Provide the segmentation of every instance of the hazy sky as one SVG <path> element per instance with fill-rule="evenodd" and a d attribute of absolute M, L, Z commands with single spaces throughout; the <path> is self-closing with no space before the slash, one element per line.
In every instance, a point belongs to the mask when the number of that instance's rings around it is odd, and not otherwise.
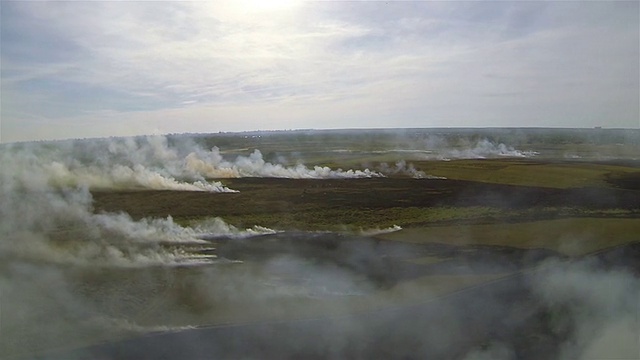
<path fill-rule="evenodd" d="M 289 1 L 177 2 L 89 1 L 13 2 L 1 1 L 1 141 L 144 134 L 310 128 L 485 126 L 639 127 L 640 6 L 638 1 L 476 2 L 441 1 L 435 2 L 303 2 Z"/>

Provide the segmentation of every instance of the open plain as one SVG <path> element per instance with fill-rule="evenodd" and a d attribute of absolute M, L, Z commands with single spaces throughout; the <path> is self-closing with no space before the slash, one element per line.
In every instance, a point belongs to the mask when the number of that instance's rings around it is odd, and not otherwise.
<path fill-rule="evenodd" d="M 14 335 L 2 339 L 3 352 L 13 358 L 67 359 L 72 358 L 416 358 L 473 359 L 481 358 L 554 359 L 636 356 L 638 325 L 640 207 L 638 145 L 633 138 L 613 147 L 602 133 L 577 132 L 572 143 L 546 145 L 543 135 L 519 131 L 520 141 L 508 146 L 472 131 L 439 135 L 439 148 L 428 147 L 423 133 L 349 132 L 250 134 L 195 139 L 201 144 L 221 146 L 199 157 L 215 162 L 204 181 L 193 185 L 207 190 L 212 183 L 221 191 L 195 191 L 187 185 L 193 169 L 160 183 L 141 180 L 142 168 L 130 167 L 140 173 L 124 182 L 111 173 L 99 181 L 69 166 L 68 174 L 96 181 L 78 201 L 59 186 L 75 179 L 56 170 L 52 192 L 82 211 L 79 219 L 55 220 L 37 235 L 45 238 L 51 257 L 42 264 L 41 254 L 15 250 L 27 266 L 2 265 L 2 270 L 15 273 L 43 265 L 62 292 L 29 316 L 7 314 L 2 328 Z M 173 137 L 159 143 L 166 148 L 160 159 L 172 158 Z M 196 165 L 204 174 L 206 161 L 189 163 L 189 154 L 183 164 Z M 32 323 L 60 314 L 38 328 Z M 145 155 L 143 142 L 133 150 Z M 613 133 L 614 142 L 629 134 Z"/>

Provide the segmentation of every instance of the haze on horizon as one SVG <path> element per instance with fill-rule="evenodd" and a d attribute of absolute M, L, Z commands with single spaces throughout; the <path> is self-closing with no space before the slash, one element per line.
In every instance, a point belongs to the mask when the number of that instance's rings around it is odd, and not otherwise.
<path fill-rule="evenodd" d="M 1 142 L 172 133 L 317 128 L 488 127 L 640 127 L 640 1 L 553 2 L 300 2 L 283 0 L 266 2 L 57 2 L 1 1 Z"/>

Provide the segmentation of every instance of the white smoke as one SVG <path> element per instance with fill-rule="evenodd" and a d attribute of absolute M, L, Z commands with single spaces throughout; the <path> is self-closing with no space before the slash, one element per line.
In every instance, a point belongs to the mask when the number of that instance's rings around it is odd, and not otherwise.
<path fill-rule="evenodd" d="M 374 236 L 379 235 L 386 234 L 399 231 L 403 228 L 397 225 L 394 225 L 388 228 L 378 228 L 362 230 L 360 231 L 360 235 L 367 236 Z"/>
<path fill-rule="evenodd" d="M 242 231 L 217 219 L 211 219 L 189 227 L 180 226 L 171 218 L 134 220 L 126 213 L 94 213 L 89 186 L 108 186 L 134 184 L 151 188 L 227 191 L 222 186 L 201 181 L 192 183 L 179 182 L 160 172 L 160 166 L 153 172 L 140 163 L 152 164 L 157 161 L 164 166 L 170 160 L 175 158 L 175 152 L 167 148 L 165 140 L 152 139 L 136 151 L 131 152 L 117 149 L 118 145 L 130 151 L 137 146 L 131 140 L 125 139 L 120 142 L 110 142 L 108 147 L 112 149 L 111 157 L 103 157 L 90 143 L 30 144 L 4 148 L 0 153 L 0 257 L 6 260 L 99 266 L 139 266 L 210 262 L 213 256 L 197 255 L 178 246 L 163 246 L 163 244 L 191 244 L 206 243 L 202 238 L 214 236 L 243 237 L 273 232 L 265 228 L 255 228 Z M 114 158 L 128 157 L 130 162 L 123 165 L 114 163 Z M 92 160 L 86 157 L 93 154 L 97 158 Z"/>
<path fill-rule="evenodd" d="M 86 189 L 68 190 L 61 194 L 40 192 L 36 193 L 23 193 L 18 197 L 3 196 L 5 201 L 3 205 L 13 205 L 12 209 L 2 208 L 3 218 L 0 223 L 0 234 L 2 238 L 0 245 L 0 258 L 38 262 L 90 266 L 112 266 L 125 267 L 191 265 L 211 263 L 215 256 L 186 252 L 181 246 L 191 246 L 209 243 L 202 238 L 219 237 L 246 237 L 275 232 L 269 228 L 257 227 L 245 230 L 238 229 L 217 218 L 203 221 L 192 227 L 185 227 L 175 223 L 170 216 L 164 219 L 143 219 L 135 221 L 126 213 L 111 213 L 93 214 L 89 205 L 91 197 Z"/>
<path fill-rule="evenodd" d="M 218 182 L 208 182 L 202 177 L 192 177 L 186 181 L 176 180 L 182 174 L 177 167 L 175 155 L 166 145 L 166 139 L 159 144 L 157 138 L 147 138 L 145 145 L 138 146 L 131 138 L 107 141 L 96 139 L 97 145 L 87 141 L 76 140 L 52 143 L 31 143 L 6 145 L 0 148 L 3 167 L 17 171 L 16 176 L 20 176 L 26 182 L 30 176 L 60 189 L 66 187 L 85 186 L 94 189 L 114 189 L 139 188 L 161 190 L 228 192 L 232 191 Z"/>
<path fill-rule="evenodd" d="M 301 163 L 295 166 L 284 166 L 280 164 L 273 164 L 264 160 L 260 151 L 256 150 L 248 156 L 239 156 L 232 162 L 224 160 L 217 147 L 213 147 L 210 151 L 199 149 L 198 151 L 189 153 L 185 159 L 185 170 L 188 174 L 213 178 L 263 177 L 273 177 L 299 179 L 310 178 L 314 179 L 335 178 L 363 178 L 378 177 L 383 176 L 379 173 L 368 169 L 360 170 L 344 170 L 340 169 L 334 170 L 328 167 L 315 166 L 311 169 Z"/>
<path fill-rule="evenodd" d="M 166 329 L 143 326 L 121 318 L 97 314 L 94 306 L 77 295 L 72 278 L 96 268 L 147 270 L 175 266 L 215 263 L 216 259 L 197 250 L 209 249 L 210 243 L 202 239 L 220 237 L 244 237 L 275 232 L 263 227 L 240 230 L 219 219 L 211 219 L 187 226 L 176 224 L 172 218 L 134 220 L 127 214 L 93 213 L 90 188 L 120 188 L 133 187 L 190 190 L 229 191 L 220 184 L 207 181 L 211 177 L 271 176 L 301 178 L 361 177 L 380 176 L 378 172 L 350 170 L 345 171 L 319 167 L 311 169 L 301 165 L 290 167 L 265 162 L 259 152 L 230 161 L 224 159 L 217 148 L 208 150 L 186 143 L 170 147 L 165 137 L 126 139 L 46 144 L 21 144 L 0 149 L 0 291 L 3 312 L 0 345 L 3 353 L 23 355 L 35 346 L 45 349 L 63 344 L 77 337 L 88 344 L 107 337 L 106 328 L 118 327 L 130 332 Z M 603 272 L 585 264 L 575 267 L 561 264 L 537 278 L 535 296 L 556 312 L 559 332 L 566 326 L 575 328 L 563 349 L 562 358 L 598 358 L 591 354 L 606 353 L 612 345 L 610 339 L 618 339 L 634 325 L 627 321 L 636 314 L 640 293 L 638 279 L 629 273 L 614 271 Z M 216 311 L 220 303 L 245 301 L 247 311 L 262 313 L 278 308 L 279 300 L 294 296 L 308 298 L 365 294 L 373 288 L 371 282 L 363 281 L 343 268 L 290 258 L 279 257 L 252 272 L 237 275 L 218 266 L 200 267 L 206 276 L 183 292 L 194 295 L 187 301 L 203 301 L 206 311 Z M 402 326 L 392 330 L 406 333 L 409 340 L 418 337 L 416 344 L 452 346 L 448 331 L 442 331 L 442 323 L 430 323 L 422 326 Z M 514 358 L 508 344 L 496 343 L 468 354 L 469 359 Z M 365 344 L 374 330 L 354 334 L 346 333 L 345 342 Z M 425 342 L 424 332 L 435 326 L 442 339 Z M 491 146 L 480 146 L 486 154 L 496 150 Z M 283 313 L 291 310 L 284 301 L 279 307 Z M 138 288 L 138 283 L 123 288 L 130 292 Z M 178 292 L 190 282 L 185 281 L 176 286 Z M 399 162 L 395 169 L 407 168 L 406 164 Z M 396 226 L 376 232 L 396 231 Z M 361 256 L 367 249 L 359 249 L 355 256 Z"/>
<path fill-rule="evenodd" d="M 436 176 L 427 174 L 423 171 L 416 169 L 413 164 L 409 163 L 409 164 L 404 160 L 400 160 L 395 163 L 395 166 L 391 166 L 386 163 L 382 163 L 378 166 L 379 172 L 385 175 L 401 175 L 410 176 L 416 179 L 447 179 L 444 177 Z"/>
<path fill-rule="evenodd" d="M 17 356 L 41 349 L 48 349 L 65 344 L 84 344 L 128 333 L 152 330 L 101 312 L 105 307 L 88 303 L 81 298 L 75 286 L 76 279 L 91 271 L 145 271 L 149 269 L 165 269 L 177 266 L 210 265 L 219 261 L 211 253 L 211 243 L 203 239 L 209 237 L 245 237 L 274 232 L 270 229 L 257 227 L 241 231 L 217 218 L 205 220 L 190 226 L 181 226 L 170 218 L 133 220 L 127 213 L 94 213 L 89 187 L 137 187 L 190 190 L 227 191 L 217 185 L 204 181 L 191 183 L 175 180 L 172 176 L 176 169 L 165 169 L 171 166 L 172 152 L 152 141 L 137 152 L 111 152 L 90 143 L 18 144 L 0 148 L 0 300 L 2 307 L 2 335 L 0 339 L 0 353 Z M 128 139 L 112 144 L 133 147 Z"/>
<path fill-rule="evenodd" d="M 345 269 L 329 264 L 319 264 L 296 257 L 282 255 L 268 261 L 261 271 L 267 274 L 261 284 L 265 290 L 260 295 L 277 298 L 290 297 L 321 298 L 339 296 L 358 296 L 373 292 L 373 285 L 367 282 L 356 281 L 355 277 Z"/>
<path fill-rule="evenodd" d="M 50 184 L 58 186 L 64 186 L 85 184 L 95 188 L 125 188 L 129 187 L 133 188 L 140 187 L 147 189 L 164 190 L 199 191 L 220 192 L 234 192 L 225 187 L 219 182 L 210 183 L 200 180 L 189 183 L 177 181 L 173 177 L 164 175 L 156 171 L 151 170 L 140 164 L 136 164 L 131 167 L 115 164 L 108 172 L 93 166 L 71 169 L 64 163 L 54 162 L 44 167 L 51 175 Z"/>
<path fill-rule="evenodd" d="M 496 144 L 486 139 L 483 139 L 474 144 L 475 146 L 465 149 L 459 150 L 453 149 L 450 153 L 450 157 L 455 158 L 486 158 L 499 156 L 500 157 L 516 157 L 523 158 L 535 156 L 537 153 L 529 151 L 523 151 L 515 149 L 502 143 Z"/>
<path fill-rule="evenodd" d="M 495 143 L 485 138 L 477 141 L 473 141 L 466 139 L 462 139 L 456 143 L 439 136 L 430 136 L 424 142 L 425 147 L 430 151 L 424 157 L 431 159 L 447 160 L 452 159 L 480 159 L 501 157 L 524 158 L 531 158 L 540 154 L 535 151 L 525 151 L 516 149 L 503 143 Z"/>
<path fill-rule="evenodd" d="M 436 160 L 469 159 L 504 158 L 529 158 L 539 156 L 539 152 L 532 150 L 521 150 L 501 142 L 495 142 L 485 138 L 477 140 L 466 137 L 461 138 L 449 137 L 441 135 L 429 135 L 423 140 L 410 140 L 408 144 L 400 145 L 389 142 L 388 147 L 407 146 L 403 148 L 365 150 L 343 149 L 331 150 L 331 152 L 340 153 L 370 155 L 376 156 L 389 154 L 395 157 L 399 155 L 406 159 L 421 160 Z M 386 164 L 378 170 L 384 174 L 408 174 L 418 178 L 429 178 L 429 175 L 415 171 L 405 160 L 401 160 L 394 166 Z"/>
<path fill-rule="evenodd" d="M 228 224 L 219 218 L 211 218 L 207 219 L 201 220 L 187 228 L 181 228 L 185 231 L 188 231 L 193 237 L 200 238 L 207 238 L 209 239 L 218 237 L 231 238 L 245 238 L 255 236 L 278 233 L 278 231 L 265 227 L 257 225 L 247 229 L 241 230 L 232 225 Z"/>
<path fill-rule="evenodd" d="M 207 150 L 187 139 L 180 139 L 170 146 L 167 138 L 162 136 L 151 136 L 142 138 L 119 138 L 91 140 L 73 140 L 48 143 L 30 143 L 5 145 L 1 149 L 4 163 L 10 162 L 12 168 L 18 168 L 23 173 L 39 173 L 50 186 L 61 187 L 85 186 L 94 189 L 144 189 L 222 192 L 234 192 L 221 183 L 210 179 L 249 177 L 311 178 L 350 178 L 383 176 L 379 173 L 368 169 L 360 170 L 343 170 L 317 166 L 310 168 L 302 164 L 294 166 L 286 166 L 265 161 L 260 151 L 256 150 L 248 156 L 239 156 L 232 161 L 225 160 L 217 147 Z"/>
<path fill-rule="evenodd" d="M 627 359 L 636 358 L 640 344 L 640 325 L 638 321 L 640 314 L 640 280 L 630 272 L 619 270 L 607 270 L 598 267 L 595 261 L 583 261 L 576 263 L 555 263 L 547 264 L 546 269 L 537 275 L 534 282 L 534 292 L 551 311 L 551 319 L 555 326 L 554 331 L 569 336 L 561 349 L 560 359 L 602 359 L 606 358 Z"/>
<path fill-rule="evenodd" d="M 516 357 L 512 350 L 507 346 L 501 343 L 490 343 L 486 348 L 473 350 L 464 357 L 464 360 L 509 360 L 516 359 Z"/>

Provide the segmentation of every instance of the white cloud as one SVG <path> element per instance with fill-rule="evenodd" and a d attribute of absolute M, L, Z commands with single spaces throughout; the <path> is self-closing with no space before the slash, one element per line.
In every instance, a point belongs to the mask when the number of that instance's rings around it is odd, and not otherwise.
<path fill-rule="evenodd" d="M 247 12 L 235 2 L 32 2 L 3 4 L 2 31 L 3 141 L 41 137 L 27 128 L 48 127 L 47 137 L 83 136 L 89 128 L 95 136 L 136 134 L 154 129 L 169 132 L 321 127 L 412 126 L 545 126 L 638 126 L 638 4 L 596 3 L 381 3 L 291 3 Z M 61 133 L 55 130 L 62 119 L 75 125 Z"/>

